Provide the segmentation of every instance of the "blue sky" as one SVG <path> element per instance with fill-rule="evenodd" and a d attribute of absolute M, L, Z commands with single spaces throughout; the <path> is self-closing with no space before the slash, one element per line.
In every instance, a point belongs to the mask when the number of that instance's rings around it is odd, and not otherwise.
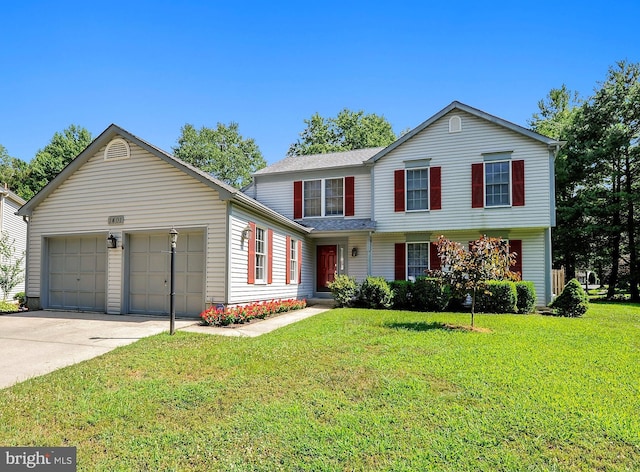
<path fill-rule="evenodd" d="M 74 123 L 86 127 L 95 137 L 113 122 L 164 150 L 171 151 L 185 123 L 213 127 L 218 123 L 238 122 L 242 136 L 254 138 L 269 163 L 280 160 L 304 128 L 303 120 L 318 111 L 322 116 L 335 116 L 343 107 L 386 116 L 396 132 L 416 126 L 455 99 L 524 126 L 548 91 L 563 84 L 587 97 L 617 61 L 640 62 L 640 40 L 637 34 L 640 2 L 626 0 L 608 3 L 567 1 L 505 2 L 456 1 L 336 2 L 234 2 L 202 1 L 58 2 L 25 0 L 4 3 L 0 8 L 0 142 L 12 156 L 28 161 L 58 132 Z"/>

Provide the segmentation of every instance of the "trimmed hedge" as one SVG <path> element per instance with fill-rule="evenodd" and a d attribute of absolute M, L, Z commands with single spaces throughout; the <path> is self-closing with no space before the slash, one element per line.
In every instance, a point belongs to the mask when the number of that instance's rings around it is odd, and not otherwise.
<path fill-rule="evenodd" d="M 443 311 L 448 304 L 451 296 L 451 290 L 448 284 L 437 278 L 431 278 L 419 277 L 413 285 L 412 296 L 412 302 L 415 310 L 420 311 Z"/>
<path fill-rule="evenodd" d="M 364 279 L 360 287 L 358 298 L 359 301 L 362 306 L 370 308 L 390 308 L 393 303 L 393 298 L 394 294 L 389 284 L 384 277 L 374 277 L 370 276 Z"/>
<path fill-rule="evenodd" d="M 412 299 L 413 282 L 410 281 L 400 280 L 389 282 L 394 294 L 393 299 L 393 308 L 401 310 L 414 310 Z"/>
<path fill-rule="evenodd" d="M 517 291 L 515 283 L 511 281 L 487 281 L 485 290 L 479 289 L 476 295 L 476 303 L 475 308 L 476 312 L 495 313 L 517 313 Z"/>
<path fill-rule="evenodd" d="M 517 313 L 526 314 L 530 313 L 534 310 L 537 296 L 534 283 L 531 281 L 519 281 L 515 283 L 517 292 Z"/>
<path fill-rule="evenodd" d="M 352 305 L 358 293 L 358 285 L 354 278 L 343 274 L 335 275 L 334 281 L 330 282 L 328 286 L 338 307 L 346 307 Z"/>

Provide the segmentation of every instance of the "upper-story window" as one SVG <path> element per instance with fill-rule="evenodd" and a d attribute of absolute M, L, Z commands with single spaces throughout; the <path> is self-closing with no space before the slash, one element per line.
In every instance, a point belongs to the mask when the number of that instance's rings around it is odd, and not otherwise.
<path fill-rule="evenodd" d="M 510 161 L 502 161 L 498 162 L 485 162 L 485 206 L 507 206 L 511 204 L 510 179 Z"/>
<path fill-rule="evenodd" d="M 307 181 L 303 181 L 304 209 L 304 217 L 335 216 L 342 216 L 344 204 L 344 178 L 336 179 L 323 179 Z"/>
<path fill-rule="evenodd" d="M 429 208 L 428 193 L 428 168 L 422 168 L 418 169 L 407 169 L 405 173 L 406 175 L 406 207 L 407 211 L 426 210 Z"/>
<path fill-rule="evenodd" d="M 512 160 L 509 153 L 501 153 L 499 154 L 485 154 L 485 162 L 473 163 L 471 180 L 472 208 L 479 208 L 519 206 L 525 206 L 525 160 Z"/>

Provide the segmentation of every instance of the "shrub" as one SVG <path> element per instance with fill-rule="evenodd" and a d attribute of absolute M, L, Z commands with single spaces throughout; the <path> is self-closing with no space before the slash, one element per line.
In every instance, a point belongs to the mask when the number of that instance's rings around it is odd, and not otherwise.
<path fill-rule="evenodd" d="M 13 313 L 18 311 L 18 307 L 16 304 L 9 302 L 0 300 L 0 313 Z"/>
<path fill-rule="evenodd" d="M 536 297 L 536 292 L 534 283 L 530 281 L 520 281 L 515 283 L 517 292 L 517 309 L 518 313 L 525 314 L 531 313 L 535 307 Z"/>
<path fill-rule="evenodd" d="M 22 292 L 19 292 L 14 295 L 13 299 L 18 301 L 19 305 L 20 306 L 24 306 L 26 302 L 26 294 L 23 290 Z"/>
<path fill-rule="evenodd" d="M 565 286 L 561 294 L 549 305 L 556 310 L 557 315 L 568 317 L 580 317 L 586 313 L 589 304 L 587 295 L 578 280 L 574 278 L 569 281 Z"/>
<path fill-rule="evenodd" d="M 419 277 L 413 286 L 412 296 L 413 308 L 419 311 L 443 311 L 448 304 L 451 297 L 451 290 L 449 285 L 439 278 L 433 278 Z"/>
<path fill-rule="evenodd" d="M 390 282 L 390 285 L 393 291 L 393 309 L 413 309 L 412 300 L 413 282 L 410 281 L 400 280 Z"/>
<path fill-rule="evenodd" d="M 476 311 L 488 313 L 516 313 L 517 292 L 515 283 L 511 281 L 497 281 L 491 280 L 484 283 L 484 289 L 480 288 L 476 295 Z"/>
<path fill-rule="evenodd" d="M 328 286 L 338 307 L 343 307 L 351 305 L 355 299 L 358 292 L 358 286 L 354 278 L 343 274 L 335 275 L 334 281 L 330 282 Z"/>
<path fill-rule="evenodd" d="M 393 292 L 388 282 L 382 277 L 376 277 L 368 276 L 361 284 L 358 298 L 361 304 L 366 307 L 375 309 L 380 308 L 388 308 L 392 306 L 393 300 Z"/>

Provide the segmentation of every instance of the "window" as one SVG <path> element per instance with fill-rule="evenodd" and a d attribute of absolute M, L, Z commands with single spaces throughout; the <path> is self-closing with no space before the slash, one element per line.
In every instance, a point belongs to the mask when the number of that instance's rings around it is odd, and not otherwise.
<path fill-rule="evenodd" d="M 321 216 L 321 190 L 322 180 L 316 180 L 314 181 L 304 181 L 304 216 L 307 217 Z"/>
<path fill-rule="evenodd" d="M 329 180 L 325 180 L 325 216 L 341 216 L 343 213 L 343 179 L 331 179 Z"/>
<path fill-rule="evenodd" d="M 508 206 L 511 204 L 510 197 L 510 161 L 502 161 L 498 162 L 485 162 L 485 206 Z"/>
<path fill-rule="evenodd" d="M 288 238 L 289 246 L 289 283 L 295 283 L 297 279 L 298 271 L 298 241 L 292 238 Z"/>
<path fill-rule="evenodd" d="M 327 179 L 307 181 L 303 181 L 303 199 L 304 217 L 335 216 L 342 216 L 344 213 L 344 178 L 338 178 L 336 179 Z"/>
<path fill-rule="evenodd" d="M 255 245 L 255 282 L 265 282 L 265 271 L 266 249 L 266 243 L 265 230 L 261 228 L 256 228 Z"/>
<path fill-rule="evenodd" d="M 428 269 L 429 257 L 429 243 L 425 242 L 423 243 L 407 243 L 407 276 L 414 279 L 421 276 L 425 276 Z"/>
<path fill-rule="evenodd" d="M 428 168 L 421 168 L 419 169 L 407 169 L 405 173 L 406 175 L 406 205 L 407 211 L 424 210 L 428 210 Z"/>

